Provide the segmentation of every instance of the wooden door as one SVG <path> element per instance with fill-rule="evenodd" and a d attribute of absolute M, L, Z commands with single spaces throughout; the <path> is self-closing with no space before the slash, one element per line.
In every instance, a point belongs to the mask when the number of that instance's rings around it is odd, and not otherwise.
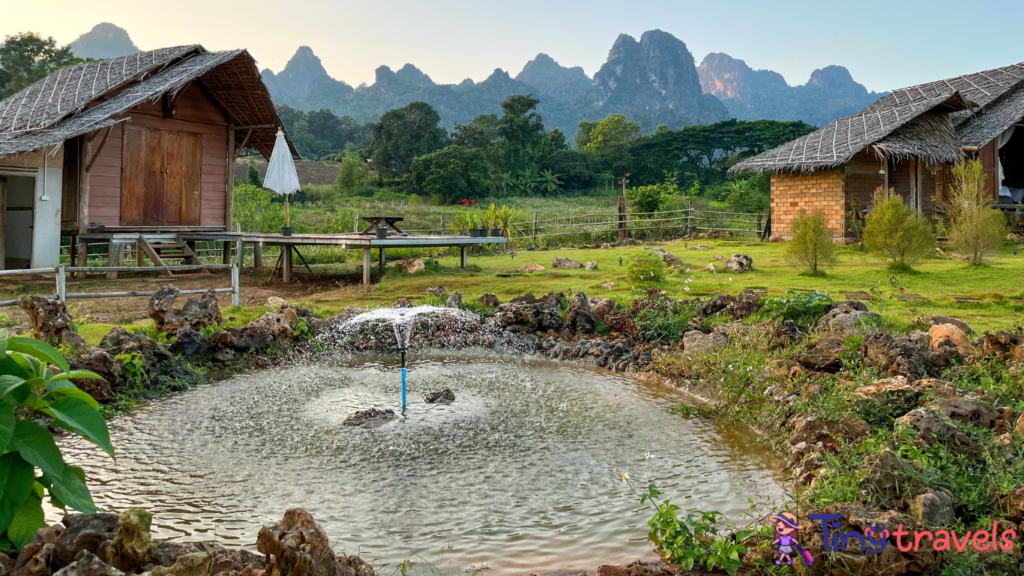
<path fill-rule="evenodd" d="M 165 172 L 164 195 L 164 224 L 193 226 L 200 224 L 201 192 L 201 172 L 202 152 L 201 135 L 193 133 L 166 131 L 164 138 L 164 162 Z"/>
<path fill-rule="evenodd" d="M 122 169 L 121 226 L 175 226 L 200 224 L 202 143 L 200 134 L 127 126 L 123 140 Z"/>

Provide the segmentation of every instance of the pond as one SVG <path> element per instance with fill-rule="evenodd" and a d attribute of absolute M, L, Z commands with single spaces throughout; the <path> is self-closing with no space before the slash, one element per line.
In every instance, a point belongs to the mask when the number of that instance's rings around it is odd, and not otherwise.
<path fill-rule="evenodd" d="M 484 568 L 496 575 L 592 569 L 601 564 L 656 558 L 646 538 L 651 509 L 642 507 L 617 473 L 627 473 L 639 486 L 655 480 L 663 493 L 684 509 L 716 509 L 739 521 L 748 507 L 748 498 L 780 500 L 779 464 L 748 438 L 751 433 L 668 412 L 670 407 L 693 400 L 678 391 L 589 367 L 487 354 L 414 354 L 409 363 L 409 408 L 402 418 L 368 429 L 341 425 L 350 412 L 371 407 L 400 409 L 400 377 L 395 358 L 373 356 L 326 358 L 242 375 L 146 405 L 110 423 L 116 462 L 78 438 L 61 441 L 69 462 L 83 466 L 100 509 L 146 508 L 153 513 L 155 537 L 185 540 L 218 540 L 227 545 L 254 547 L 259 526 L 277 521 L 288 507 L 305 506 L 323 526 L 336 552 L 359 555 L 389 575 L 401 561 L 411 560 L 414 572 L 452 574 Z M 447 387 L 455 392 L 454 404 L 424 404 L 422 394 Z"/>

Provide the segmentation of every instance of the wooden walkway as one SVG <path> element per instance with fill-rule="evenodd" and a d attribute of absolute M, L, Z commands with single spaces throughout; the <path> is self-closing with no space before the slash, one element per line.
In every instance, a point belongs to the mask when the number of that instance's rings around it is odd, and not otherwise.
<path fill-rule="evenodd" d="M 502 237 L 475 238 L 464 236 L 395 234 L 384 239 L 354 233 L 334 234 L 300 234 L 290 235 L 218 231 L 214 232 L 195 231 L 156 232 L 113 231 L 112 232 L 81 234 L 76 239 L 78 243 L 108 243 L 110 247 L 108 267 L 124 267 L 124 255 L 129 244 L 135 246 L 136 267 L 143 266 L 143 256 L 148 256 L 155 266 L 166 267 L 167 259 L 184 259 L 193 265 L 198 259 L 191 248 L 197 242 L 218 242 L 224 244 L 224 263 L 230 263 L 232 245 L 240 267 L 244 253 L 244 244 L 248 243 L 256 247 L 256 267 L 262 266 L 262 246 L 277 246 L 281 248 L 281 256 L 275 270 L 280 268 L 285 282 L 291 282 L 293 269 L 293 253 L 298 255 L 305 265 L 305 261 L 298 249 L 299 246 L 337 246 L 343 249 L 363 250 L 363 285 L 371 282 L 371 249 L 379 250 L 379 265 L 382 274 L 386 260 L 385 251 L 389 248 L 409 248 L 460 247 L 460 266 L 467 268 L 468 247 L 489 244 L 505 244 L 509 239 Z M 117 278 L 117 271 L 108 272 L 108 278 Z M 85 253 L 84 248 L 72 251 L 72 257 L 76 252 Z M 171 275 L 171 271 L 163 270 L 162 274 Z"/>

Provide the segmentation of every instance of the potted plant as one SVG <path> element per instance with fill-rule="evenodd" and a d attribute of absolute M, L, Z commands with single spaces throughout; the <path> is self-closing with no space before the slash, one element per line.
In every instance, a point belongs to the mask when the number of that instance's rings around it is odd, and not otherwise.
<path fill-rule="evenodd" d="M 470 238 L 480 238 L 480 233 L 479 226 L 477 217 L 474 215 L 467 215 L 467 225 Z"/>
<path fill-rule="evenodd" d="M 380 224 L 376 229 L 376 239 L 386 239 L 388 232 L 388 226 L 385 224 Z"/>
<path fill-rule="evenodd" d="M 496 223 L 500 230 L 500 234 L 508 238 L 511 238 L 512 233 L 519 229 L 519 218 L 522 212 L 521 210 L 511 208 L 504 204 L 500 209 L 496 210 L 495 217 Z"/>
<path fill-rule="evenodd" d="M 493 203 L 489 205 L 489 206 L 485 216 L 487 221 L 487 225 L 490 229 L 490 237 L 501 237 L 501 230 L 498 221 L 498 211 Z"/>

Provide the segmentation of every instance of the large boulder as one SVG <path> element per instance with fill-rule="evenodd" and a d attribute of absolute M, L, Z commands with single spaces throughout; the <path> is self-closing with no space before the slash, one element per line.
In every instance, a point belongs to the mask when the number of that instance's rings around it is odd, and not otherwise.
<path fill-rule="evenodd" d="M 65 515 L 61 522 L 67 528 L 55 544 L 53 552 L 53 562 L 58 566 L 65 566 L 71 563 L 83 550 L 95 555 L 102 544 L 113 539 L 119 527 L 119 520 L 116 514 L 108 513 L 89 514 L 71 514 Z"/>
<path fill-rule="evenodd" d="M 28 315 L 28 326 L 32 331 L 34 337 L 48 343 L 56 342 L 61 346 L 69 346 L 79 351 L 86 347 L 85 339 L 74 332 L 72 316 L 64 301 L 50 299 L 34 295 L 24 295 L 19 299 L 18 306 Z"/>
<path fill-rule="evenodd" d="M 147 564 L 155 551 L 155 546 L 151 540 L 150 531 L 152 516 L 148 511 L 138 508 L 130 508 L 119 515 L 119 529 L 106 550 L 107 563 L 124 572 L 132 572 Z"/>
<path fill-rule="evenodd" d="M 580 333 L 589 334 L 594 332 L 597 325 L 597 321 L 591 310 L 587 296 L 584 292 L 578 292 L 574 297 L 567 307 L 564 320 L 567 327 Z"/>
<path fill-rule="evenodd" d="M 574 259 L 566 257 L 555 257 L 553 260 L 553 268 L 560 269 L 584 269 L 584 264 Z"/>
<path fill-rule="evenodd" d="M 744 273 L 748 271 L 752 268 L 753 262 L 752 258 L 748 255 L 744 254 L 733 254 L 725 266 L 728 269 L 736 273 Z"/>
<path fill-rule="evenodd" d="M 688 353 L 697 353 L 706 352 L 725 347 L 728 343 L 728 338 L 720 332 L 713 332 L 709 334 L 705 334 L 698 330 L 691 330 L 684 333 L 683 337 L 684 351 Z"/>
<path fill-rule="evenodd" d="M 315 576 L 374 576 L 373 568 L 356 556 L 338 558 L 330 547 L 327 535 L 305 508 L 289 509 L 280 522 L 271 526 L 265 526 L 260 530 L 257 541 L 257 550 L 268 557 L 267 576 L 290 576 L 294 575 Z"/>
<path fill-rule="evenodd" d="M 195 331 L 209 326 L 222 323 L 223 319 L 219 309 L 216 293 L 212 289 L 203 294 L 201 298 L 189 297 L 180 309 L 174 309 L 174 302 L 180 292 L 177 286 L 169 284 L 157 291 L 150 299 L 148 311 L 158 331 L 174 334 L 181 328 L 187 326 Z"/>

